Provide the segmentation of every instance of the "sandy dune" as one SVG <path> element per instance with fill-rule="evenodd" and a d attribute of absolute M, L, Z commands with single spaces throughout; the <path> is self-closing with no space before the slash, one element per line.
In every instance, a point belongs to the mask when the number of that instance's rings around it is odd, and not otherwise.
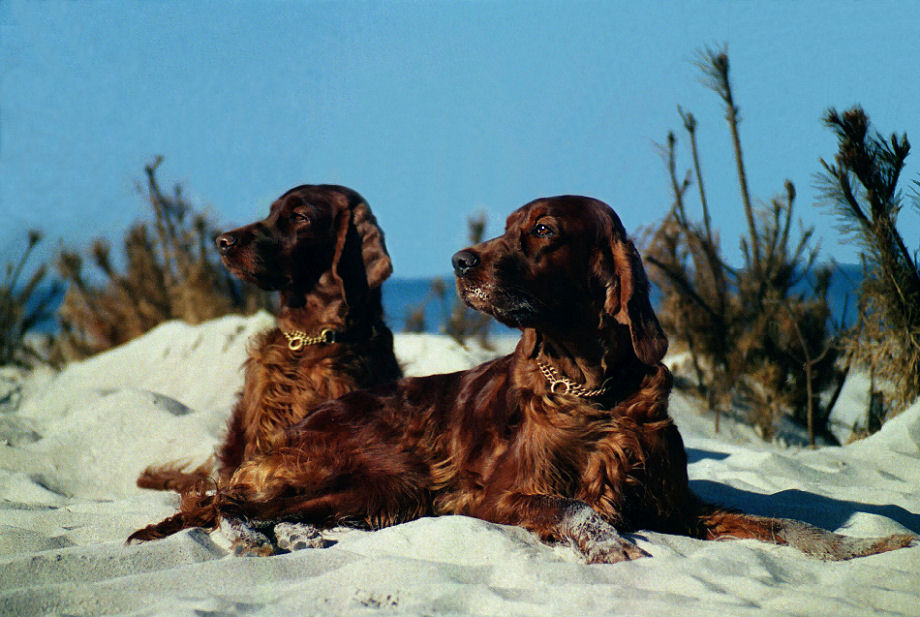
<path fill-rule="evenodd" d="M 796 615 L 920 615 L 920 546 L 843 563 L 816 562 L 790 549 L 750 541 L 706 542 L 642 531 L 632 537 L 654 557 L 615 565 L 584 565 L 572 548 L 547 546 L 525 531 L 463 517 L 427 518 L 376 532 L 332 530 L 333 546 L 269 558 L 235 558 L 201 530 L 189 530 L 162 541 L 126 547 L 123 540 L 132 530 L 173 512 L 175 496 L 136 489 L 133 481 L 146 464 L 176 459 L 203 462 L 216 443 L 239 386 L 247 338 L 271 322 L 266 314 L 248 318 L 228 317 L 195 327 L 166 323 L 140 339 L 55 374 L 45 370 L 26 375 L 9 368 L 0 373 L 6 397 L 0 415 L 0 615 L 148 615 L 179 616 L 282 615 L 702 615 L 773 616 Z M 814 450 L 786 449 L 759 442 L 747 427 L 726 420 L 718 437 L 692 399 L 676 393 L 671 407 L 688 447 L 693 488 L 705 498 L 756 513 L 792 517 L 858 537 L 920 530 L 920 403 L 886 424 L 882 432 L 850 446 Z M 410 375 L 457 370 L 481 362 L 495 352 L 464 350 L 443 336 L 397 335 L 397 352 Z M 855 381 L 840 402 L 842 415 L 858 415 L 864 390 Z M 501 351 L 507 351 L 514 341 L 501 341 Z"/>

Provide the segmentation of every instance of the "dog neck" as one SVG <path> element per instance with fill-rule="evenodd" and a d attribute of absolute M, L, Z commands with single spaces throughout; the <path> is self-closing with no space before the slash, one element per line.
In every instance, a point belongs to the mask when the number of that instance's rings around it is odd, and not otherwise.
<path fill-rule="evenodd" d="M 365 297 L 359 306 L 350 306 L 343 294 L 339 285 L 325 274 L 309 292 L 300 292 L 285 290 L 280 292 L 280 308 L 277 319 L 278 327 L 285 332 L 303 332 L 311 336 L 318 336 L 324 330 L 332 330 L 338 333 L 342 333 L 365 329 L 370 332 L 374 326 L 382 321 L 382 307 L 379 289 L 371 290 Z"/>
<path fill-rule="evenodd" d="M 609 336 L 593 328 L 579 329 L 572 328 L 562 332 L 552 332 L 545 330 L 526 329 L 522 338 L 522 343 L 529 352 L 529 357 L 540 369 L 540 374 L 548 381 L 547 372 L 553 373 L 554 377 L 566 379 L 587 391 L 601 390 L 611 377 L 615 377 L 622 360 L 609 343 Z"/>

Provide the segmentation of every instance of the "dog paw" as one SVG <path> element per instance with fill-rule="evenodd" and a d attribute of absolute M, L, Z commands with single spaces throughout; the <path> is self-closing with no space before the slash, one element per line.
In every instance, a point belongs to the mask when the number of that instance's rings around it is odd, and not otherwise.
<path fill-rule="evenodd" d="M 267 536 L 240 520 L 226 518 L 221 520 L 219 527 L 219 533 L 230 545 L 230 550 L 237 556 L 269 556 L 277 553 L 276 548 Z"/>
<path fill-rule="evenodd" d="M 588 564 L 605 564 L 616 563 L 651 556 L 650 554 L 625 538 L 618 537 L 590 543 L 582 549 Z"/>
<path fill-rule="evenodd" d="M 274 526 L 274 533 L 278 549 L 285 551 L 292 551 L 310 548 L 322 548 L 326 546 L 326 542 L 318 530 L 313 525 L 284 522 Z"/>
<path fill-rule="evenodd" d="M 620 536 L 617 529 L 586 504 L 581 502 L 575 502 L 570 505 L 561 522 L 560 530 L 565 538 L 572 542 L 585 557 L 588 564 L 605 563 L 616 563 L 650 556 L 648 553 L 630 541 Z"/>

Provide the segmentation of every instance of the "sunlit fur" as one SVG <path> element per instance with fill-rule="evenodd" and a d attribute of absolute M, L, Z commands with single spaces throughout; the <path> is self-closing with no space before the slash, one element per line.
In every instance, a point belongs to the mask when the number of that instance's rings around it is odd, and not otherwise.
<path fill-rule="evenodd" d="M 146 530 L 150 538 L 193 524 L 214 527 L 220 517 L 262 524 L 283 521 L 309 523 L 320 527 L 343 524 L 377 528 L 426 515 L 463 514 L 530 529 L 543 539 L 569 541 L 591 562 L 613 562 L 647 555 L 618 533 L 641 528 L 702 538 L 744 537 L 791 544 L 819 557 L 842 559 L 909 545 L 912 535 L 867 541 L 847 538 L 796 522 L 743 515 L 702 503 L 689 491 L 686 454 L 679 434 L 666 409 L 673 379 L 661 360 L 668 346 L 648 299 L 648 284 L 638 255 L 612 209 L 597 200 L 567 196 L 534 201 L 511 215 L 503 236 L 458 253 L 458 290 L 470 304 L 522 329 L 522 338 L 513 353 L 464 372 L 413 378 L 351 394 L 324 404 L 286 431 L 284 443 L 243 463 L 217 493 L 186 504 L 182 513 Z M 592 390 L 606 382 L 606 393 L 590 400 L 551 393 L 536 360 Z"/>

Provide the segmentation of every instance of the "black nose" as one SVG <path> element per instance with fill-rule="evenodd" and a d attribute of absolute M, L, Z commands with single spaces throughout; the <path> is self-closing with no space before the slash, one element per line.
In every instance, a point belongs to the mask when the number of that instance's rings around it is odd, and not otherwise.
<path fill-rule="evenodd" d="M 456 276 L 463 277 L 480 263 L 479 257 L 473 252 L 467 250 L 463 250 L 454 254 L 452 258 L 452 263 Z"/>
<path fill-rule="evenodd" d="M 227 253 L 234 246 L 238 243 L 238 238 L 231 233 L 223 233 L 215 239 L 220 254 L 223 255 Z"/>

